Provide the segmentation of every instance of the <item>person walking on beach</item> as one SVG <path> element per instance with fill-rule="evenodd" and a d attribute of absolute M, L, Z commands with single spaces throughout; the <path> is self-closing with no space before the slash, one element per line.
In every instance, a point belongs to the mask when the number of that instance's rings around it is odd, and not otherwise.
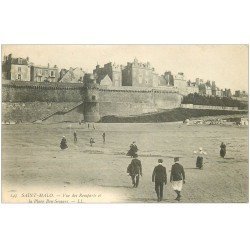
<path fill-rule="evenodd" d="M 74 133 L 74 142 L 77 142 L 77 134 L 75 130 Z"/>
<path fill-rule="evenodd" d="M 220 155 L 223 159 L 225 157 L 226 153 L 226 146 L 223 141 L 220 146 L 221 150 L 220 148 Z"/>
<path fill-rule="evenodd" d="M 91 138 L 90 141 L 90 145 L 92 148 L 92 146 L 95 142 L 93 138 Z"/>
<path fill-rule="evenodd" d="M 167 179 L 166 168 L 162 165 L 163 161 L 162 159 L 158 159 L 158 165 L 154 168 L 152 176 L 152 182 L 155 182 L 155 189 L 157 196 L 157 200 L 158 202 L 162 201 L 163 195 L 163 187 L 164 183 L 166 186 L 167 182 Z"/>
<path fill-rule="evenodd" d="M 175 200 L 180 201 L 181 195 L 182 185 L 185 184 L 185 174 L 183 166 L 180 164 L 179 163 L 179 157 L 175 157 L 174 160 L 174 165 L 172 165 L 170 180 L 170 181 L 172 184 L 173 190 L 176 192 L 177 196 Z"/>
<path fill-rule="evenodd" d="M 196 159 L 196 168 L 200 169 L 201 171 L 203 168 L 203 155 L 207 155 L 207 154 L 204 150 L 203 152 L 203 148 L 201 147 L 200 147 L 198 152 L 196 151 L 194 151 L 195 154 L 198 153 L 198 155 Z"/>
<path fill-rule="evenodd" d="M 130 146 L 130 148 L 127 154 L 127 156 L 131 156 L 132 157 L 137 154 L 138 150 L 138 148 L 136 144 L 134 143 L 136 143 L 134 140 L 133 142 Z"/>
<path fill-rule="evenodd" d="M 142 166 L 141 162 L 138 158 L 138 156 L 136 153 L 133 157 L 133 158 L 127 169 L 127 173 L 131 176 L 132 182 L 133 187 L 137 188 L 139 184 L 139 179 L 141 175 L 142 177 Z"/>
<path fill-rule="evenodd" d="M 102 135 L 103 139 L 103 143 L 105 143 L 105 139 L 106 135 L 104 131 Z"/>
<path fill-rule="evenodd" d="M 62 140 L 61 138 L 60 148 L 64 150 L 64 149 L 68 148 L 67 143 L 65 136 L 63 136 Z"/>

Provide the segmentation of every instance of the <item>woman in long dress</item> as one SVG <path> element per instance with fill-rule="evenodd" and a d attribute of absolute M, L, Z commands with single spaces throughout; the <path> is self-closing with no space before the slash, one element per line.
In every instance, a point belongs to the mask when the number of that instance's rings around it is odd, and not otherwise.
<path fill-rule="evenodd" d="M 65 136 L 64 135 L 61 141 L 60 146 L 61 149 L 65 149 L 68 148 L 67 143 Z"/>
<path fill-rule="evenodd" d="M 203 155 L 207 155 L 208 154 L 204 151 L 203 150 L 202 146 L 201 148 L 200 146 L 199 151 L 194 151 L 195 154 L 199 154 L 198 155 L 196 159 L 196 168 L 201 169 L 199 170 L 203 169 Z"/>
<path fill-rule="evenodd" d="M 220 146 L 221 150 L 220 148 L 220 155 L 223 159 L 225 157 L 226 153 L 226 145 L 222 142 Z"/>

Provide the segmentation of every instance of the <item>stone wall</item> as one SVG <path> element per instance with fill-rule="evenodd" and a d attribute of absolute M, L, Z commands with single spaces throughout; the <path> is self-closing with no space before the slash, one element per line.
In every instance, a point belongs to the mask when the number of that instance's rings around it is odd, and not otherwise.
<path fill-rule="evenodd" d="M 44 84 L 37 84 L 35 85 L 22 85 L 18 84 L 14 85 L 14 84 L 9 85 L 3 84 L 2 87 L 2 102 L 37 102 L 35 101 L 42 102 L 79 102 L 83 100 L 83 89 L 78 87 L 70 86 L 72 87 L 65 87 L 63 86 L 57 87 L 55 83 L 54 85 L 50 83 L 49 86 L 44 86 Z"/>
<path fill-rule="evenodd" d="M 190 109 L 197 109 L 208 110 L 206 109 L 211 110 L 226 110 L 237 111 L 238 109 L 238 107 L 233 107 L 219 106 L 215 106 L 201 105 L 185 104 L 181 104 L 182 109 L 183 108 Z"/>
<path fill-rule="evenodd" d="M 63 102 L 59 103 L 51 102 L 52 103 L 46 102 L 24 102 L 26 103 L 17 102 L 19 103 L 2 102 L 2 122 L 33 122 L 36 120 L 40 120 L 46 117 L 47 116 L 59 111 L 66 111 L 77 105 L 77 103 L 73 102 Z"/>
<path fill-rule="evenodd" d="M 79 102 L 83 102 L 85 97 L 84 93 L 86 90 L 84 89 L 82 84 L 77 84 L 51 83 L 47 84 L 43 83 L 13 82 L 10 84 L 2 84 L 2 98 L 3 112 L 2 121 L 8 121 L 10 120 L 15 122 L 21 120 L 24 122 L 31 122 L 36 120 L 40 120 L 45 117 L 56 112 L 70 109 L 71 107 L 76 106 Z M 181 95 L 172 90 L 166 91 L 161 90 L 141 89 L 134 90 L 130 89 L 100 89 L 99 92 L 100 112 L 100 116 L 112 115 L 123 116 L 136 115 L 153 112 L 163 109 L 172 109 L 180 106 L 181 102 Z M 73 119 L 74 121 L 78 121 L 84 112 L 78 110 L 75 114 L 73 110 L 67 114 L 56 114 L 53 118 L 49 118 L 48 121 L 54 122 L 59 121 L 67 121 L 67 119 Z"/>

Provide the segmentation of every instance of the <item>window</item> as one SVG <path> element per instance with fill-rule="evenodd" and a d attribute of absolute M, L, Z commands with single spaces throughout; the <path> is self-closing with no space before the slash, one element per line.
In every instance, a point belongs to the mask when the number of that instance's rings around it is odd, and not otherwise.
<path fill-rule="evenodd" d="M 18 58 L 18 64 L 22 64 L 22 58 Z"/>
<path fill-rule="evenodd" d="M 18 72 L 21 72 L 21 67 L 18 67 Z"/>
<path fill-rule="evenodd" d="M 18 74 L 18 80 L 21 80 L 21 74 Z"/>
<path fill-rule="evenodd" d="M 54 71 L 51 71 L 50 74 L 51 77 L 55 76 L 54 75 Z"/>

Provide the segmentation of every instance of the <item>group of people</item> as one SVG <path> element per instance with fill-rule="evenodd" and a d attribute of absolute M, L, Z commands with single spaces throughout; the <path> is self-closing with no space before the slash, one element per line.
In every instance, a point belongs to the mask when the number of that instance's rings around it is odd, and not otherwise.
<path fill-rule="evenodd" d="M 133 158 L 127 169 L 127 173 L 131 176 L 133 188 L 137 188 L 139 184 L 140 175 L 142 178 L 142 166 L 141 162 L 138 158 L 138 148 L 134 142 L 130 146 L 127 156 L 131 156 Z M 174 157 L 174 163 L 171 169 L 170 181 L 172 184 L 173 189 L 177 195 L 176 200 L 180 202 L 182 186 L 185 182 L 185 172 L 183 166 L 179 162 L 179 157 Z M 162 201 L 163 197 L 163 188 L 167 183 L 167 176 L 166 169 L 163 165 L 163 159 L 158 159 L 158 165 L 154 168 L 152 176 L 152 180 L 155 184 L 155 189 L 157 196 L 157 200 L 158 202 Z M 193 151 L 198 155 L 196 159 L 196 168 L 203 169 L 204 162 L 203 161 L 203 155 L 208 155 L 201 146 L 198 151 Z M 226 146 L 223 141 L 220 146 L 220 156 L 224 158 L 226 154 Z"/>
<path fill-rule="evenodd" d="M 138 148 L 135 141 L 132 142 L 126 156 L 130 156 L 133 158 L 131 162 L 127 168 L 127 172 L 131 178 L 133 187 L 137 188 L 139 184 L 140 176 L 142 177 L 142 166 L 141 162 L 138 158 Z M 177 196 L 175 200 L 180 201 L 181 197 L 181 193 L 183 184 L 185 184 L 185 172 L 183 166 L 179 162 L 179 157 L 174 157 L 174 163 L 171 168 L 170 181 L 172 185 L 173 190 L 176 192 Z M 163 197 L 163 193 L 164 187 L 167 183 L 167 174 L 166 169 L 163 165 L 163 159 L 158 159 L 158 165 L 154 167 L 152 175 L 152 180 L 155 184 L 155 191 L 157 195 L 157 200 L 158 202 L 162 201 Z M 193 151 L 198 155 L 196 159 L 196 168 L 203 169 L 204 162 L 203 159 L 203 155 L 208 155 L 201 146 L 198 151 Z M 220 146 L 220 156 L 224 158 L 226 154 L 226 146 L 223 141 Z M 60 144 L 60 148 L 64 149 L 68 148 L 67 141 L 64 135 Z M 90 137 L 90 147 L 95 143 L 94 138 Z M 104 131 L 102 135 L 103 141 L 105 144 L 106 135 Z M 77 134 L 74 130 L 74 142 L 77 142 Z"/>
<path fill-rule="evenodd" d="M 172 184 L 173 190 L 176 192 L 177 196 L 175 200 L 180 201 L 181 197 L 181 192 L 183 183 L 185 183 L 185 172 L 183 167 L 179 162 L 179 157 L 175 157 L 174 159 L 174 163 L 172 166 L 171 170 L 170 181 Z M 154 169 L 152 175 L 152 180 L 155 184 L 155 191 L 157 195 L 157 200 L 158 202 L 162 201 L 163 197 L 163 191 L 164 183 L 166 186 L 167 182 L 167 174 L 166 169 L 163 165 L 163 161 L 162 159 L 158 159 L 158 164 Z M 140 175 L 142 178 L 142 166 L 141 162 L 138 158 L 138 154 L 134 154 L 132 160 L 127 169 L 127 173 L 131 176 L 133 188 L 137 188 L 139 184 Z"/>
<path fill-rule="evenodd" d="M 68 148 L 67 141 L 65 137 L 66 136 L 63 136 L 60 143 L 60 148 L 63 150 L 67 148 Z M 73 134 L 74 142 L 76 143 L 78 140 L 76 131 L 75 130 Z M 106 133 L 104 132 L 102 133 L 103 143 L 107 142 L 106 141 Z M 94 138 L 91 137 L 90 140 L 90 146 L 92 147 L 95 142 Z"/>
<path fill-rule="evenodd" d="M 196 159 L 196 168 L 200 169 L 201 170 L 203 169 L 204 163 L 203 159 L 203 155 L 207 155 L 207 153 L 202 149 L 204 148 L 200 147 L 198 152 L 196 151 L 194 151 L 194 153 L 198 153 L 198 155 Z M 226 145 L 223 141 L 220 146 L 220 155 L 223 159 L 225 157 L 226 153 Z"/>

